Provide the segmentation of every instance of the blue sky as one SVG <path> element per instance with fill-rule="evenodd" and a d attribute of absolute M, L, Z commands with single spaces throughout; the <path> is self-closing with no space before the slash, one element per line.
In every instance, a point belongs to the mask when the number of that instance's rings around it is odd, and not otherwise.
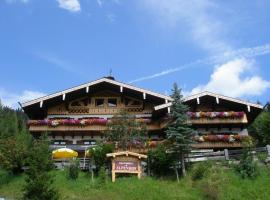
<path fill-rule="evenodd" d="M 177 82 L 187 95 L 207 90 L 251 101 L 259 101 L 263 103 L 270 100 L 270 28 L 269 24 L 270 18 L 269 10 L 270 0 L 248 0 L 244 2 L 239 0 L 217 1 L 203 0 L 60 0 L 0 0 L 0 97 L 3 103 L 10 106 L 16 107 L 18 101 L 24 101 L 100 78 L 109 74 L 110 69 L 117 80 L 130 83 L 148 89 L 169 95 L 173 82 Z"/>

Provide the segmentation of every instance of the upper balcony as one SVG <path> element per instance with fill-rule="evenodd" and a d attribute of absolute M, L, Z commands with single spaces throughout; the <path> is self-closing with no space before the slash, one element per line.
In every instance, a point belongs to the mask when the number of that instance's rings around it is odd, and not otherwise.
<path fill-rule="evenodd" d="M 188 112 L 188 115 L 190 119 L 190 123 L 195 124 L 247 124 L 248 122 L 247 117 L 245 112 L 240 112 L 228 111 L 226 112 Z"/>
<path fill-rule="evenodd" d="M 33 120 L 29 120 L 28 123 L 29 129 L 31 132 L 50 131 L 105 131 L 107 128 L 106 124 L 110 122 L 110 120 L 101 118 L 91 118 L 87 119 L 55 119 Z M 144 124 L 145 124 L 147 130 L 159 130 L 160 126 L 158 122 L 152 122 L 151 119 L 143 118 L 139 118 L 135 120 Z"/>

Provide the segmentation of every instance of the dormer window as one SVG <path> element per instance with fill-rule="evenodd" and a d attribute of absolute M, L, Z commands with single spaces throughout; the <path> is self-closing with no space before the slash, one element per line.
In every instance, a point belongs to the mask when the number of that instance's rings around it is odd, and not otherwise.
<path fill-rule="evenodd" d="M 108 101 L 108 106 L 111 107 L 116 107 L 117 105 L 117 99 L 115 98 L 109 98 Z"/>

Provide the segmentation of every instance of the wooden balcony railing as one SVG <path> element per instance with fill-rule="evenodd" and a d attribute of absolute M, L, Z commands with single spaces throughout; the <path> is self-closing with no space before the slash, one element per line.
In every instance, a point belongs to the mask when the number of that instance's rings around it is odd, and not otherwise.
<path fill-rule="evenodd" d="M 225 142 L 203 142 L 201 143 L 192 144 L 192 147 L 196 148 L 205 149 L 224 148 L 238 148 L 242 147 L 242 143 L 240 142 L 229 143 Z"/>
<path fill-rule="evenodd" d="M 197 118 L 191 119 L 188 121 L 192 124 L 244 124 L 248 123 L 248 121 L 246 115 L 246 114 L 241 118 L 216 118 L 210 119 L 212 118 Z"/>
<path fill-rule="evenodd" d="M 29 127 L 29 131 L 34 132 L 40 132 L 47 131 L 51 132 L 56 131 L 103 131 L 107 130 L 107 126 L 103 125 L 90 125 L 80 126 L 72 125 L 74 126 L 68 125 L 70 126 L 64 125 L 59 125 L 55 127 L 53 127 L 45 125 L 33 126 L 35 125 L 30 125 Z M 151 123 L 146 125 L 146 129 L 149 130 L 159 130 L 161 129 L 159 123 Z"/>

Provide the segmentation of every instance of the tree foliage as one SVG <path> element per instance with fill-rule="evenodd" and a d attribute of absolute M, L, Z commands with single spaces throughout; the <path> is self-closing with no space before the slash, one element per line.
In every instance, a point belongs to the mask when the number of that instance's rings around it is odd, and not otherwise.
<path fill-rule="evenodd" d="M 108 125 L 108 130 L 106 133 L 106 139 L 113 142 L 117 143 L 119 148 L 126 150 L 130 147 L 135 146 L 143 146 L 146 138 L 146 129 L 144 125 L 136 120 L 136 117 L 123 110 L 121 112 L 112 117 L 112 118 L 109 124 Z"/>
<path fill-rule="evenodd" d="M 31 137 L 26 131 L 25 133 L 21 133 L 14 136 L 3 139 L 0 140 L 0 150 L 1 148 L 0 155 L 0 166 L 4 169 L 5 169 L 14 174 L 18 174 L 18 173 L 22 172 L 22 168 L 25 164 L 25 161 L 28 155 L 28 153 L 32 138 Z"/>
<path fill-rule="evenodd" d="M 8 107 L 2 106 L 0 102 L 0 167 L 10 172 L 11 173 L 16 174 L 22 171 L 22 168 L 25 163 L 25 159 L 26 159 L 31 141 L 31 136 L 28 131 L 25 124 L 26 118 L 25 114 L 20 110 L 14 110 Z"/>
<path fill-rule="evenodd" d="M 170 146 L 169 151 L 171 151 L 175 154 L 175 158 L 176 164 L 179 160 L 181 161 L 181 165 L 182 173 L 184 176 L 186 175 L 185 168 L 184 156 L 190 151 L 190 146 L 193 141 L 192 142 L 192 137 L 194 133 L 194 131 L 187 122 L 188 122 L 188 119 L 187 112 L 189 109 L 187 105 L 183 104 L 183 97 L 181 93 L 181 89 L 179 89 L 176 83 L 175 83 L 172 90 L 172 94 L 171 96 L 173 99 L 171 109 L 171 114 L 169 115 L 170 119 L 170 122 L 166 131 L 167 137 L 170 142 L 171 142 Z"/>
<path fill-rule="evenodd" d="M 249 132 L 252 137 L 256 140 L 257 144 L 257 145 L 262 146 L 266 146 L 264 145 L 270 144 L 270 109 L 266 105 L 266 108 L 255 120 L 249 128 Z"/>
<path fill-rule="evenodd" d="M 54 200 L 58 199 L 58 195 L 57 191 L 53 188 L 52 183 L 53 185 L 53 178 L 51 173 L 50 175 L 50 170 L 53 169 L 53 164 L 52 159 L 51 152 L 49 148 L 49 143 L 45 137 L 41 137 L 43 138 L 34 140 L 30 149 L 29 155 L 27 160 L 27 164 L 28 168 L 26 171 L 26 180 L 25 178 L 26 183 L 23 188 L 23 200 Z"/>

